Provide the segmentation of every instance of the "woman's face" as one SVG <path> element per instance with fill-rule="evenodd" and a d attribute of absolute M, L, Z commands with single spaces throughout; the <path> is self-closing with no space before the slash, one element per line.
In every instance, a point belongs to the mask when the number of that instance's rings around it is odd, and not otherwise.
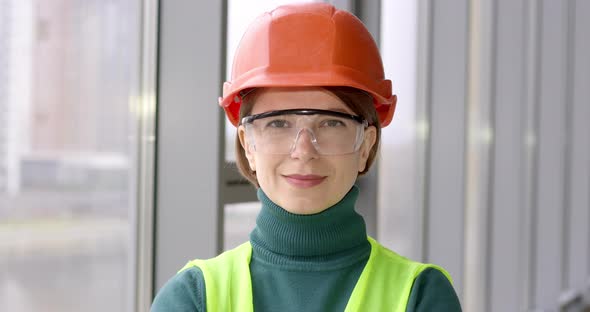
<path fill-rule="evenodd" d="M 270 154 L 248 148 L 248 142 L 244 126 L 240 126 L 238 130 L 239 139 L 243 146 L 251 169 L 255 171 L 258 182 L 263 191 L 272 201 L 291 213 L 298 214 L 315 214 L 327 209 L 341 200 L 354 184 L 359 171 L 364 170 L 369 153 L 375 141 L 376 135 L 376 129 L 372 126 L 364 130 L 364 140 L 358 151 L 343 155 L 320 155 L 315 148 L 307 131 L 302 131 L 290 154 L 284 155 L 278 155 Z M 251 115 L 278 110 L 308 108 L 343 112 L 354 114 L 352 110 L 336 96 L 325 89 L 313 87 L 303 87 L 301 88 L 271 88 L 260 90 L 251 111 Z"/>

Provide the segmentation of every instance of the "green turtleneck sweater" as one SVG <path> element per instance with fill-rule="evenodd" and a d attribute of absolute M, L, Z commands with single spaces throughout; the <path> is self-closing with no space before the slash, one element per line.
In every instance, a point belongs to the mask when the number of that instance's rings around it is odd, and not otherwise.
<path fill-rule="evenodd" d="M 353 209 L 359 192 L 355 185 L 339 203 L 320 213 L 313 215 L 298 215 L 290 213 L 275 204 L 259 189 L 258 197 L 262 204 L 262 208 L 258 216 L 255 229 L 250 234 L 252 253 L 250 268 L 252 283 L 254 311 L 344 311 L 351 293 L 369 257 L 371 248 L 367 239 L 364 219 Z M 154 300 L 151 312 L 169 311 L 206 311 L 206 289 L 202 272 L 197 267 L 192 267 L 172 277 L 162 288 Z M 461 311 L 460 304 L 451 284 L 441 272 L 435 269 L 427 269 L 420 274 L 415 281 L 410 294 L 407 308 L 407 312 L 428 311 Z"/>

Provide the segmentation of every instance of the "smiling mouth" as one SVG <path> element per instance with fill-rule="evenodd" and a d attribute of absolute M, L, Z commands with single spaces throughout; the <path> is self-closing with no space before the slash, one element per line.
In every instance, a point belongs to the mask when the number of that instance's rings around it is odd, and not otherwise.
<path fill-rule="evenodd" d="M 297 187 L 304 188 L 309 188 L 320 184 L 325 180 L 326 176 L 312 175 L 301 175 L 295 174 L 293 175 L 286 175 L 284 176 L 289 184 L 290 184 Z"/>

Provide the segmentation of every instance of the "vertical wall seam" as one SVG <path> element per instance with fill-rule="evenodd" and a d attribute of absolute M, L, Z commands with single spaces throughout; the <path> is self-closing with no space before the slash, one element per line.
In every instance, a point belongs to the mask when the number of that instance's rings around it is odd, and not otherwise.
<path fill-rule="evenodd" d="M 153 216 L 152 227 L 153 231 L 152 236 L 152 264 L 151 295 L 153 299 L 156 294 L 157 285 L 156 283 L 158 263 L 157 258 L 158 251 L 159 223 L 158 207 L 159 199 L 159 166 L 160 124 L 160 93 L 161 61 L 162 22 L 162 6 L 159 0 L 154 0 L 155 14 L 155 29 L 156 33 L 154 35 L 155 41 L 155 53 L 154 58 L 155 66 L 154 89 L 155 87 L 154 100 L 155 104 L 154 113 L 154 135 L 156 139 L 153 148 L 154 159 L 153 186 Z M 142 5 L 145 5 L 145 0 Z"/>
<path fill-rule="evenodd" d="M 464 284 L 466 277 L 465 270 L 466 260 L 465 262 L 466 246 L 466 241 L 465 237 L 466 233 L 466 226 L 465 224 L 467 212 L 466 190 L 467 184 L 467 166 L 468 152 L 469 112 L 469 94 L 470 90 L 469 86 L 469 82 L 471 59 L 470 49 L 471 49 L 469 42 L 472 29 L 471 28 L 470 18 L 471 8 L 471 1 L 465 0 L 464 16 L 466 17 L 464 26 L 466 30 L 464 34 L 466 65 L 464 69 L 464 79 L 463 84 L 464 88 L 463 97 L 464 102 L 463 105 L 463 136 L 464 134 L 463 143 L 463 166 L 460 191 L 462 189 L 461 199 L 461 203 L 463 210 L 462 219 L 460 223 L 462 226 L 460 247 L 462 251 L 463 257 L 460 257 L 461 278 Z M 465 287 L 463 287 L 462 293 L 458 295 L 460 298 L 464 298 Z"/>
<path fill-rule="evenodd" d="M 528 229 L 530 217 L 530 198 L 527 185 L 531 185 L 528 178 L 530 174 L 528 159 L 529 159 L 528 124 L 528 113 L 531 101 L 529 96 L 530 78 L 528 74 L 530 70 L 529 66 L 531 62 L 528 57 L 530 55 L 531 25 L 530 18 L 531 20 L 529 1 L 524 1 L 522 12 L 523 16 L 521 24 L 524 44 L 520 56 L 521 61 L 522 83 L 525 90 L 520 93 L 520 103 L 523 103 L 520 110 L 520 117 L 522 122 L 520 124 L 521 151 L 519 159 L 519 168 L 520 168 L 518 184 L 521 190 L 517 199 L 519 210 L 519 219 L 517 223 L 521 226 L 520 237 L 519 241 L 520 247 L 520 260 L 518 264 L 519 271 L 521 275 L 522 284 L 518 288 L 520 292 L 518 298 L 520 298 L 519 307 L 522 311 L 528 310 L 530 300 L 529 291 L 530 269 L 527 262 L 530 257 L 530 246 L 527 240 L 529 232 Z"/>
<path fill-rule="evenodd" d="M 532 273 L 530 276 L 530 287 L 529 289 L 532 307 L 536 309 L 537 303 L 536 285 L 537 281 L 537 256 L 538 242 L 537 238 L 538 226 L 538 177 L 539 164 L 540 142 L 539 138 L 540 130 L 540 109 L 539 105 L 540 97 L 540 78 L 543 73 L 542 62 L 543 51 L 541 51 L 543 34 L 543 15 L 544 9 L 542 1 L 539 1 L 535 8 L 535 37 L 533 43 L 535 47 L 534 60 L 533 90 L 532 91 L 533 96 L 532 107 L 533 124 L 532 125 L 533 135 L 535 139 L 533 145 L 531 158 L 532 166 L 531 174 L 532 178 L 530 182 L 531 184 L 531 231 L 530 238 L 531 249 L 530 266 Z"/>
<path fill-rule="evenodd" d="M 481 4 L 476 0 L 467 0 L 466 55 L 465 65 L 466 73 L 466 78 L 464 82 L 464 111 L 463 122 L 465 126 L 463 142 L 464 149 L 463 154 L 463 175 L 461 181 L 463 181 L 463 207 L 462 212 L 464 219 L 462 223 L 464 228 L 471 230 L 467 224 L 473 220 L 472 214 L 474 214 L 471 204 L 473 201 L 469 196 L 471 188 L 469 187 L 470 183 L 464 183 L 465 179 L 471 182 L 470 173 L 473 166 L 473 157 L 470 158 L 473 140 L 471 140 L 474 131 L 471 125 L 471 119 L 479 117 L 471 115 L 470 102 L 475 95 L 480 93 L 475 91 L 480 86 L 479 82 L 481 74 L 481 57 L 473 57 L 473 54 L 478 54 L 481 47 L 475 47 L 474 41 L 471 36 L 477 30 L 482 28 L 474 25 L 476 19 L 474 15 L 478 17 L 480 12 L 472 12 L 471 8 L 480 9 Z M 463 260 L 465 264 L 463 267 L 470 265 L 467 269 L 468 274 L 462 275 L 464 288 L 462 296 L 463 298 L 463 307 L 471 310 L 478 305 L 478 286 L 472 285 L 470 277 L 471 266 L 469 261 Z M 467 247 L 463 243 L 462 254 L 462 260 L 471 256 L 471 243 Z M 477 65 L 473 66 L 473 62 L 479 62 Z M 478 2 L 474 5 L 469 5 L 473 2 Z M 479 72 L 475 73 L 473 72 L 479 68 Z M 465 236 L 463 233 L 462 237 L 465 242 Z M 474 237 L 478 237 L 477 233 L 475 233 Z M 473 67 L 478 68 L 472 71 Z M 472 81 L 478 81 L 476 84 Z M 477 201 L 477 195 L 474 195 Z M 473 266 L 478 266 L 477 263 Z"/>
<path fill-rule="evenodd" d="M 539 99 L 539 77 L 541 60 L 540 56 L 541 34 L 541 7 L 542 3 L 535 0 L 524 1 L 524 16 L 523 21 L 524 37 L 527 42 L 522 52 L 523 84 L 526 89 L 522 94 L 523 99 L 522 116 L 523 154 L 521 158 L 522 165 L 521 178 L 522 194 L 520 198 L 522 208 L 520 217 L 522 226 L 521 238 L 522 250 L 520 265 L 521 271 L 524 276 L 522 285 L 522 300 L 520 309 L 524 311 L 534 309 L 535 303 L 536 265 L 536 242 L 535 238 L 537 217 L 536 213 L 537 197 L 537 175 L 538 135 L 539 131 L 538 120 L 540 116 L 537 108 Z"/>
<path fill-rule="evenodd" d="M 424 262 L 428 262 L 430 256 L 429 251 L 429 238 L 430 230 L 429 232 L 430 194 L 431 184 L 432 138 L 431 134 L 432 130 L 432 96 L 433 48 L 434 28 L 433 0 L 424 0 L 421 2 L 425 7 L 423 10 L 425 14 L 424 18 L 426 25 L 426 31 L 424 40 L 426 53 L 425 79 L 424 96 L 425 119 L 428 125 L 426 131 L 424 146 L 424 179 L 423 196 L 424 200 L 422 206 L 423 237 L 422 246 L 422 257 Z"/>
<path fill-rule="evenodd" d="M 491 0 L 492 17 L 491 26 L 491 50 L 492 56 L 490 59 L 490 83 L 489 116 L 489 124 L 493 133 L 488 152 L 488 173 L 486 222 L 487 234 L 485 254 L 484 258 L 487 262 L 486 264 L 484 298 L 484 309 L 487 311 L 492 311 L 491 301 L 493 277 L 491 257 L 494 239 L 493 225 L 496 221 L 494 218 L 494 201 L 496 170 L 495 170 L 497 131 L 497 118 L 496 114 L 497 98 L 496 94 L 497 90 L 497 75 L 498 53 L 498 8 L 499 4 L 498 0 Z"/>
<path fill-rule="evenodd" d="M 223 197 L 223 193 L 226 187 L 225 174 L 224 168 L 226 163 L 225 158 L 225 115 L 221 108 L 218 112 L 218 148 L 217 177 L 218 181 L 217 194 L 217 223 L 216 244 L 217 254 L 222 253 L 224 248 L 225 224 L 225 207 Z M 222 0 L 220 4 L 221 5 L 220 20 L 220 54 L 224 57 L 220 57 L 219 68 L 220 77 L 219 86 L 223 85 L 225 79 L 227 64 L 226 58 L 227 52 L 228 0 Z M 221 92 L 221 87 L 218 91 Z"/>
<path fill-rule="evenodd" d="M 570 236 L 569 229 L 570 225 L 571 209 L 570 191 L 571 183 L 571 173 L 572 147 L 573 127 L 572 123 L 573 119 L 573 63 L 573 52 L 575 25 L 575 2 L 571 0 L 566 1 L 567 9 L 567 18 L 566 39 L 565 94 L 564 102 L 565 106 L 564 123 L 565 121 L 564 146 L 564 156 L 563 160 L 564 164 L 563 179 L 564 177 L 563 190 L 563 208 L 562 231 L 562 255 L 561 272 L 562 276 L 561 281 L 561 289 L 564 290 L 568 289 L 570 282 L 568 273 L 569 269 Z"/>
<path fill-rule="evenodd" d="M 467 4 L 467 44 L 465 92 L 465 136 L 463 141 L 464 147 L 464 167 L 462 195 L 463 200 L 464 230 L 462 237 L 464 241 L 463 256 L 465 274 L 463 275 L 464 289 L 463 297 L 465 310 L 484 311 L 485 301 L 486 267 L 485 251 L 487 238 L 486 219 L 487 199 L 485 191 L 488 186 L 483 184 L 485 179 L 487 182 L 486 167 L 481 159 L 490 159 L 485 157 L 486 143 L 482 141 L 482 126 L 489 126 L 486 111 L 489 101 L 489 69 L 491 55 L 486 48 L 490 45 L 489 27 L 491 27 L 488 6 L 479 0 L 469 0 Z"/>
<path fill-rule="evenodd" d="M 532 182 L 531 146 L 532 136 L 530 133 L 529 113 L 532 113 L 532 102 L 531 98 L 533 89 L 531 81 L 533 77 L 529 74 L 534 71 L 534 61 L 528 56 L 535 55 L 531 48 L 534 44 L 533 39 L 535 33 L 532 26 L 533 15 L 529 12 L 534 8 L 530 0 L 524 2 L 524 7 L 523 30 L 526 43 L 522 53 L 523 79 L 523 84 L 526 89 L 522 94 L 522 103 L 525 103 L 521 109 L 521 116 L 522 120 L 521 133 L 523 140 L 521 163 L 521 186 L 523 191 L 519 199 L 522 207 L 521 212 L 521 242 L 522 250 L 520 266 L 523 276 L 522 292 L 521 311 L 529 310 L 532 300 L 530 291 L 531 287 L 531 274 L 532 270 L 529 265 L 532 254 L 532 249 L 530 237 L 531 233 L 531 220 Z"/>
<path fill-rule="evenodd" d="M 378 206 L 379 202 L 378 198 L 379 180 L 380 173 L 379 170 L 370 170 L 369 173 L 361 177 L 357 181 L 361 187 L 366 186 L 365 192 L 361 193 L 357 201 L 357 208 L 365 220 L 367 233 L 371 236 L 377 237 L 378 231 Z M 346 7 L 363 22 L 369 31 L 378 47 L 381 47 L 380 29 L 381 21 L 380 1 L 374 2 L 359 0 L 348 0 Z M 371 167 L 379 168 L 380 160 L 378 156 Z"/>
<path fill-rule="evenodd" d="M 586 298 L 585 299 L 587 304 L 590 305 L 590 230 L 587 230 L 587 247 L 588 245 L 587 254 L 587 271 L 588 276 L 586 276 L 585 289 L 582 289 L 585 293 Z M 588 182 L 590 182 L 590 157 L 588 160 L 589 162 L 587 176 Z M 590 183 L 588 183 L 587 198 L 590 200 Z M 590 214 L 589 212 L 587 223 L 590 229 Z M 587 136 L 587 143 L 590 148 L 590 136 Z M 590 211 L 590 202 L 589 200 L 589 206 L 587 207 Z M 587 70 L 590 70 L 588 67 Z"/>

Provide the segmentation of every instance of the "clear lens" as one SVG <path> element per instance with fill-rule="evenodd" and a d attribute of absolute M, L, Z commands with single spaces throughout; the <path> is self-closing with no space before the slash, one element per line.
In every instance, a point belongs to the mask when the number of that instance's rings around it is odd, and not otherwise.
<path fill-rule="evenodd" d="M 365 125 L 349 118 L 318 113 L 310 115 L 286 114 L 255 119 L 245 124 L 248 139 L 256 151 L 269 154 L 289 154 L 293 152 L 299 140 L 310 140 L 319 154 L 326 155 L 339 155 L 352 153 L 358 150 L 363 138 Z"/>

